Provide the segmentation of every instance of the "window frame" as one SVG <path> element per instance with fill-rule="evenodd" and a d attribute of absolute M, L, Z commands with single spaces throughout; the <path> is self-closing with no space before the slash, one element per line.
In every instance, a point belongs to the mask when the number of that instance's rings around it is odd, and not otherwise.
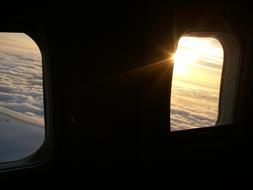
<path fill-rule="evenodd" d="M 188 30 L 179 36 L 176 41 L 175 52 L 177 49 L 178 43 L 181 37 L 187 36 L 196 37 L 208 37 L 217 39 L 220 43 L 223 48 L 223 61 L 221 78 L 220 85 L 218 114 L 216 123 L 212 126 L 194 128 L 190 129 L 171 131 L 171 123 L 169 120 L 169 133 L 181 133 L 179 132 L 185 133 L 195 131 L 202 131 L 206 129 L 206 131 L 215 128 L 220 128 L 223 126 L 233 126 L 235 122 L 236 111 L 238 98 L 239 82 L 240 78 L 242 55 L 242 39 L 237 35 L 228 31 L 220 31 L 205 29 L 197 29 Z M 229 93 L 227 92 L 228 88 L 228 79 L 234 74 L 232 89 L 232 93 L 229 102 L 226 97 Z M 171 119 L 171 94 L 170 92 L 169 102 L 169 106 L 170 121 Z M 230 51 L 236 51 L 232 54 L 233 58 L 227 55 Z M 229 113 L 224 112 L 225 109 L 228 109 Z M 172 84 L 173 76 L 173 74 L 170 83 Z M 224 85 L 227 88 L 224 91 Z M 172 66 L 172 74 L 174 68 Z M 229 77 L 227 75 L 230 73 Z M 224 79 L 227 79 L 225 82 Z M 231 108 L 230 110 L 227 108 Z M 171 84 L 170 87 L 172 88 Z"/>
<path fill-rule="evenodd" d="M 8 171 L 30 168 L 36 167 L 48 161 L 52 154 L 53 148 L 53 111 L 52 88 L 52 81 L 50 69 L 48 48 L 46 37 L 43 31 L 38 28 L 32 27 L 3 27 L 5 28 L 0 28 L 0 32 L 23 33 L 31 38 L 37 45 L 39 49 L 41 54 L 42 66 L 43 92 L 44 110 L 45 133 L 44 140 L 42 144 L 39 149 L 29 156 L 25 158 L 15 161 L 6 162 L 0 163 L 0 173 Z"/>

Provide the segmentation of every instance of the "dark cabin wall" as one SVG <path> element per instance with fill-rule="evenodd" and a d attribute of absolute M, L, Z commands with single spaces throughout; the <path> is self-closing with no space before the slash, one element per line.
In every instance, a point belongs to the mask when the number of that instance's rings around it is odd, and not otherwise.
<path fill-rule="evenodd" d="M 41 10 L 37 12 L 19 11 L 10 17 L 5 15 L 6 20 L 3 25 L 6 30 L 19 30 L 19 26 L 29 31 L 42 33 L 47 50 L 51 70 L 54 116 L 54 152 L 52 158 L 53 168 L 59 168 L 66 163 L 70 163 L 65 167 L 108 167 L 112 167 L 118 162 L 119 166 L 127 165 L 128 160 L 134 162 L 139 160 L 139 152 L 142 141 L 146 143 L 159 141 L 160 135 L 167 133 L 168 103 L 168 65 L 164 61 L 151 67 L 147 65 L 166 59 L 168 55 L 164 50 L 171 49 L 171 44 L 165 41 L 171 39 L 171 29 L 173 14 L 173 7 L 169 6 L 164 7 L 157 4 L 130 4 L 114 5 L 89 5 L 83 9 L 77 5 L 60 7 L 56 12 L 51 6 L 45 7 L 47 11 Z M 153 128 L 154 125 L 161 126 Z M 125 164 L 121 165 L 124 160 Z"/>
<path fill-rule="evenodd" d="M 242 53 L 238 95 L 236 103 L 236 111 L 234 124 L 214 129 L 204 131 L 200 130 L 199 133 L 191 132 L 193 133 L 179 134 L 177 138 L 171 137 L 175 150 L 176 160 L 181 160 L 186 157 L 190 160 L 192 165 L 191 169 L 200 168 L 195 171 L 200 171 L 204 174 L 209 174 L 211 170 L 217 176 L 224 180 L 237 182 L 243 179 L 252 166 L 251 161 L 251 152 L 249 151 L 252 137 L 250 119 L 252 103 L 251 97 L 252 91 L 252 63 L 252 36 L 252 12 L 251 7 L 247 4 L 239 3 L 207 2 L 197 3 L 188 2 L 179 4 L 176 11 L 176 30 L 178 35 L 192 28 L 207 29 L 213 31 L 220 31 L 233 33 L 241 42 Z"/>
<path fill-rule="evenodd" d="M 36 168 L 12 172 L 7 175 L 17 176 L 24 174 L 31 175 L 41 173 L 65 174 L 69 171 L 80 171 L 86 173 L 100 171 L 106 168 L 115 171 L 145 171 L 150 168 L 155 169 L 166 169 L 168 175 L 176 172 L 183 171 L 190 175 L 192 171 L 196 171 L 197 176 L 204 174 L 208 175 L 212 171 L 217 171 L 219 178 L 234 179 L 233 170 L 243 174 L 241 165 L 244 160 L 249 161 L 247 146 L 250 142 L 251 130 L 248 123 L 251 117 L 252 69 L 251 58 L 252 45 L 251 10 L 247 5 L 243 6 L 237 4 L 209 3 L 205 4 L 171 3 L 162 4 L 154 3 L 110 3 L 81 5 L 77 4 L 66 4 L 54 6 L 49 3 L 41 5 L 41 9 L 37 11 L 31 11 L 28 7 L 22 10 L 17 7 L 9 13 L 7 9 L 1 13 L 3 19 L 2 28 L 8 30 L 12 28 L 16 29 L 20 27 L 31 32 L 42 34 L 47 48 L 52 81 L 53 121 L 53 152 L 50 159 L 42 165 Z M 163 62 L 158 62 L 168 57 L 168 51 L 173 53 L 176 40 L 183 32 L 193 26 L 226 30 L 237 33 L 243 39 L 244 51 L 241 82 L 238 100 L 238 108 L 236 118 L 236 125 L 229 128 L 211 129 L 173 135 L 168 135 L 169 107 L 169 94 L 171 74 L 171 66 Z"/>

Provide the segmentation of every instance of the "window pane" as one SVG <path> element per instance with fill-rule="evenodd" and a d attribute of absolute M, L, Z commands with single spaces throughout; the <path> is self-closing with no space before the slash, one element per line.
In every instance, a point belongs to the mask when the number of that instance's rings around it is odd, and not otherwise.
<path fill-rule="evenodd" d="M 0 162 L 6 162 L 19 160 L 29 156 L 39 149 L 43 142 L 45 134 L 44 119 L 43 85 L 42 74 L 42 63 L 40 50 L 34 41 L 30 37 L 23 33 L 0 33 Z"/>
<path fill-rule="evenodd" d="M 217 39 L 204 37 L 185 37 L 180 38 L 176 52 L 174 56 L 174 63 L 171 98 L 171 131 L 183 130 L 188 129 L 206 127 L 215 125 L 217 121 L 219 112 L 219 100 L 221 79 L 223 62 L 223 47 Z"/>

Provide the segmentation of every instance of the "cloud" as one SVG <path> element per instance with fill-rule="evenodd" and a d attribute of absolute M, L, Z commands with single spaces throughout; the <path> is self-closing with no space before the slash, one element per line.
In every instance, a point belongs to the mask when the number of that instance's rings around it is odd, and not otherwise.
<path fill-rule="evenodd" d="M 215 88 L 210 86 L 210 90 L 201 90 L 201 87 L 193 89 L 188 87 L 186 80 L 184 85 L 181 84 L 179 85 L 175 82 L 172 88 L 171 108 L 170 113 L 171 111 L 171 129 L 172 131 L 204 127 L 212 126 L 216 124 L 218 113 L 218 98 L 219 94 L 213 92 L 216 90 L 211 88 Z"/>
<path fill-rule="evenodd" d="M 15 112 L 23 114 L 32 118 L 44 118 L 43 95 L 42 66 L 41 59 L 41 55 L 39 49 L 36 51 L 23 51 L 19 52 L 15 50 L 13 51 L 9 48 L 5 49 L 3 45 L 1 45 L 0 54 L 0 106 L 7 108 Z"/>

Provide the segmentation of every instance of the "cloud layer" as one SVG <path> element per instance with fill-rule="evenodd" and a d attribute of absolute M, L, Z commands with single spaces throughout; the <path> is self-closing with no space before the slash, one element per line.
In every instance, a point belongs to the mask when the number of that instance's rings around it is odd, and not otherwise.
<path fill-rule="evenodd" d="M 189 129 L 202 127 L 206 127 L 215 125 L 218 116 L 219 94 L 219 90 L 210 85 L 209 88 L 205 88 L 201 85 L 195 84 L 195 86 L 191 86 L 191 82 L 187 83 L 187 80 L 177 82 L 179 81 L 174 81 L 172 89 L 171 108 L 171 131 Z"/>
<path fill-rule="evenodd" d="M 37 47 L 37 51 L 25 51 L 21 52 L 17 51 L 11 51 L 11 49 L 5 50 L 3 46 L 1 46 L 0 53 L 0 106 L 4 107 L 16 112 L 24 114 L 35 119 L 44 120 L 43 91 L 42 70 L 41 55 Z"/>
<path fill-rule="evenodd" d="M 177 50 L 177 58 L 175 61 L 173 76 L 171 98 L 171 129 L 172 131 L 196 128 L 214 126 L 218 118 L 219 98 L 220 85 L 223 63 L 223 49 L 221 44 L 217 39 L 213 38 L 189 37 L 182 37 L 179 42 Z"/>

